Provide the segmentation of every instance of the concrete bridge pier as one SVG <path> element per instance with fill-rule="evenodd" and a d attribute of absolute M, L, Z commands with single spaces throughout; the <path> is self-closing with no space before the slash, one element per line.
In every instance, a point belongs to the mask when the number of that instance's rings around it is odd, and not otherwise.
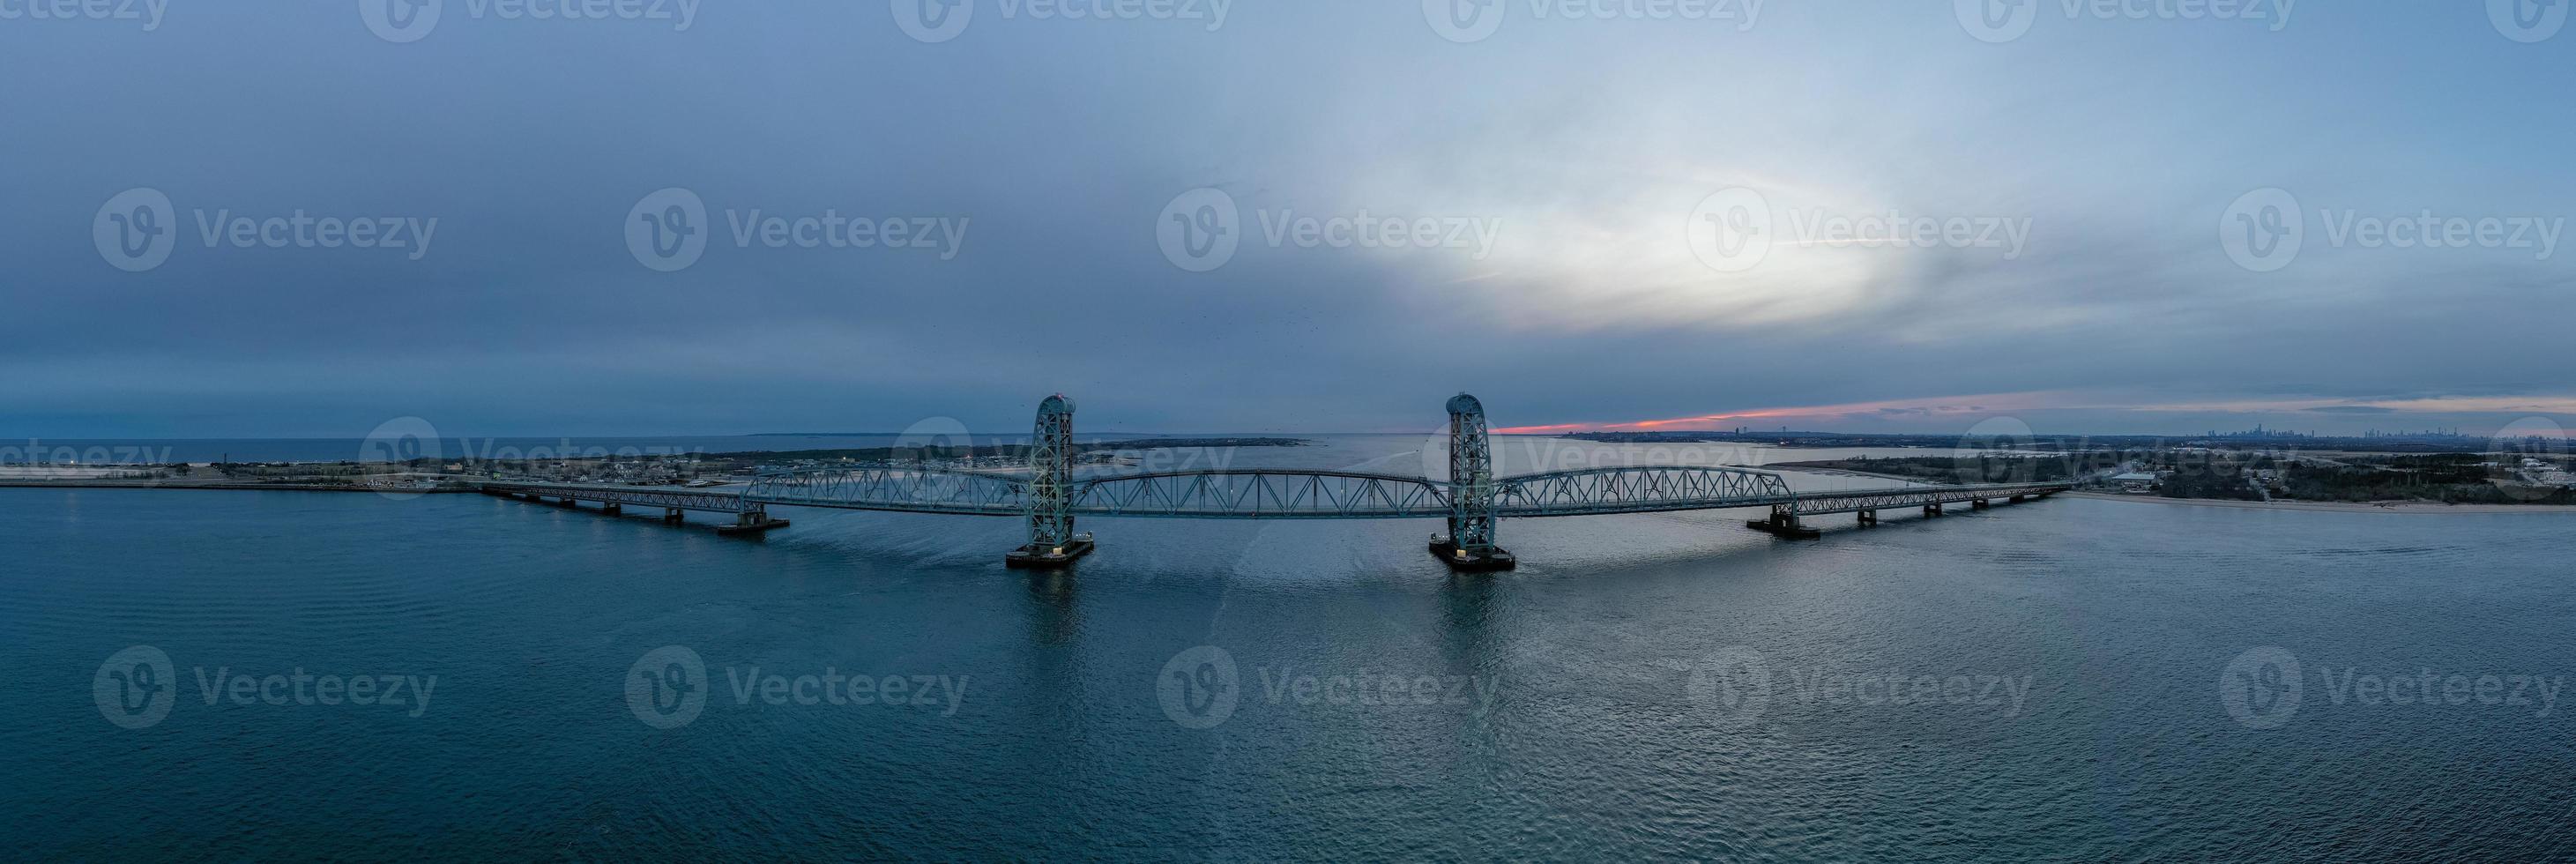
<path fill-rule="evenodd" d="M 1990 500 L 1981 498 L 1972 500 L 1972 510 L 1982 511 L 1990 509 L 1992 505 Z"/>
<path fill-rule="evenodd" d="M 1857 511 L 1857 524 L 1866 527 L 1876 527 L 1879 523 L 1878 511 L 1872 510 Z"/>
<path fill-rule="evenodd" d="M 675 525 L 683 523 L 685 520 L 684 511 L 679 508 L 665 508 L 666 512 L 662 518 L 665 523 Z"/>
<path fill-rule="evenodd" d="M 602 504 L 602 513 L 605 515 L 615 516 L 622 515 L 622 505 L 612 502 Z"/>
<path fill-rule="evenodd" d="M 1923 509 L 1924 516 L 1929 517 L 1938 517 L 1944 515 L 1944 506 L 1940 503 L 1936 502 L 1934 503 L 1926 504 Z"/>
<path fill-rule="evenodd" d="M 739 512 L 735 525 L 718 526 L 717 533 L 727 535 L 757 534 L 772 530 L 789 526 L 789 520 L 771 518 L 763 505 L 752 505 Z"/>
<path fill-rule="evenodd" d="M 1815 539 L 1821 536 L 1821 531 L 1803 525 L 1791 505 L 1773 505 L 1770 519 L 1747 521 L 1748 527 L 1788 539 Z"/>

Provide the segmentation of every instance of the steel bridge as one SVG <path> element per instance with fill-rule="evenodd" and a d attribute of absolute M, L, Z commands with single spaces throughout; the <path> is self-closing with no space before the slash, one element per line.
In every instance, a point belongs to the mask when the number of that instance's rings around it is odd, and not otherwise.
<path fill-rule="evenodd" d="M 630 506 L 664 509 L 664 520 L 678 523 L 686 510 L 734 515 L 725 532 L 760 532 L 788 525 L 766 511 L 779 506 L 1023 518 L 1029 524 L 1029 542 L 1005 557 L 1013 567 L 1059 567 L 1093 550 L 1093 537 L 1072 531 L 1076 516 L 1209 519 L 1444 519 L 1450 531 L 1431 540 L 1430 551 L 1455 568 L 1474 570 L 1511 569 L 1517 559 L 1494 544 L 1495 528 L 1500 519 L 1623 514 L 1767 507 L 1770 515 L 1747 526 L 1788 538 L 1818 537 L 1804 517 L 1857 513 L 1859 525 L 1876 525 L 1880 510 L 1920 507 L 1928 517 L 1961 502 L 1983 510 L 1996 500 L 2022 502 L 2070 489 L 2067 483 L 1913 486 L 1850 491 L 1796 492 L 1778 473 L 1743 467 L 1642 466 L 1593 468 L 1494 478 L 1482 404 L 1464 393 L 1450 401 L 1449 479 L 1349 471 L 1290 469 L 1233 469 L 1079 476 L 1073 468 L 1072 401 L 1058 394 L 1042 402 L 1028 470 L 1004 473 L 921 466 L 853 466 L 763 472 L 746 489 L 717 491 L 495 482 L 482 486 L 487 494 L 538 501 L 597 502 L 612 514 Z"/>

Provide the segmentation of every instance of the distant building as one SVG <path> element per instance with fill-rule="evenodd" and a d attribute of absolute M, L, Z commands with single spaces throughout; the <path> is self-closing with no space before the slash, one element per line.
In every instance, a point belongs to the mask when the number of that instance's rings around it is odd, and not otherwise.
<path fill-rule="evenodd" d="M 2153 491 L 2158 484 L 2159 478 L 2157 474 L 2142 472 L 2130 472 L 2111 477 L 2110 482 L 2117 486 L 2125 493 L 2141 493 Z"/>

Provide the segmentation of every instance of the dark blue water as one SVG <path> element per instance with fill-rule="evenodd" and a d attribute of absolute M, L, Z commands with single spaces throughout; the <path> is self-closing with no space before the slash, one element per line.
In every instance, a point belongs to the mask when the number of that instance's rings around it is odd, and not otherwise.
<path fill-rule="evenodd" d="M 0 679 L 0 808 L 18 858 L 669 859 L 764 857 L 1323 859 L 1386 858 L 1881 860 L 2309 858 L 2435 860 L 2576 856 L 2576 705 L 2512 704 L 2506 681 L 2576 674 L 2575 516 L 2282 513 L 2067 498 L 1787 543 L 1743 529 L 1744 512 L 1512 521 L 1502 530 L 1524 569 L 1491 577 L 1451 576 L 1421 549 L 1432 524 L 1089 521 L 1103 548 L 1068 576 L 1029 575 L 999 566 L 1018 529 L 1012 520 L 792 511 L 795 527 L 758 541 L 470 495 L 395 501 L 369 495 L 0 489 L 0 651 L 16 674 Z M 309 674 L 435 681 L 424 704 L 300 704 L 285 678 L 275 705 L 257 691 L 300 668 Z M 2221 674 L 2261 645 L 2295 657 L 2302 700 L 2232 715 Z M 167 714 L 138 723 L 105 660 L 136 645 L 168 656 Z M 638 662 L 671 645 L 702 662 L 695 715 L 672 723 Z M 2494 698 L 2393 704 L 2387 680 L 2496 678 Z M 868 675 L 869 704 L 798 703 L 796 677 Z M 1338 464 L 1403 462 L 1402 453 L 1343 444 L 1294 457 Z M 238 702 L 218 679 L 249 678 L 252 695 Z M 772 705 L 752 668 L 787 692 Z"/>

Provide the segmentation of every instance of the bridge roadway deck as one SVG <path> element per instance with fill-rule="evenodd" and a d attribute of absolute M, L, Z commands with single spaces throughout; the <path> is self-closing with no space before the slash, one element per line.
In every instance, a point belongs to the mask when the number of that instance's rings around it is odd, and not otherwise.
<path fill-rule="evenodd" d="M 486 482 L 480 487 L 486 495 L 579 500 L 618 505 L 739 514 L 747 508 L 748 503 L 740 491 L 724 491 L 568 484 L 512 482 Z"/>
<path fill-rule="evenodd" d="M 1072 512 L 1079 515 L 1134 518 L 1337 519 L 1445 518 L 1449 513 L 1451 484 L 1415 478 L 1335 472 L 1229 471 L 1098 477 L 1079 482 Z M 1564 474 L 1502 479 L 1492 515 L 1502 518 L 1533 518 L 1771 507 L 1802 517 L 1999 499 L 2043 497 L 2072 488 L 2062 483 L 1894 487 L 1863 490 L 1792 492 L 1782 482 L 1741 485 L 1639 481 L 1655 468 L 1640 471 L 1568 472 L 1587 476 L 1581 485 L 1563 482 Z M 999 475 L 877 471 L 859 481 L 844 478 L 797 484 L 759 483 L 748 489 L 710 490 L 491 481 L 481 486 L 485 494 L 736 514 L 777 506 L 1014 517 L 1026 515 L 1025 482 Z"/>

